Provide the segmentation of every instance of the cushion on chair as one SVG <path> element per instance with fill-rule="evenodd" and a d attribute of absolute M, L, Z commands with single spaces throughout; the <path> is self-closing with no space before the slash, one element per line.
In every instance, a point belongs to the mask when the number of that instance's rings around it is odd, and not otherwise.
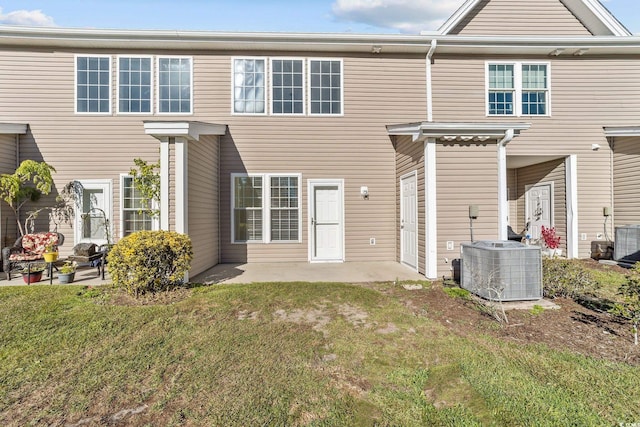
<path fill-rule="evenodd" d="M 58 233 L 47 232 L 45 233 L 25 234 L 22 239 L 22 246 L 25 252 L 29 252 L 35 254 L 41 254 L 45 252 L 47 246 L 51 245 L 56 246 L 58 243 Z"/>
<path fill-rule="evenodd" d="M 43 257 L 41 254 L 23 253 L 14 253 L 16 254 L 11 254 L 9 258 L 10 261 L 34 261 L 36 260 L 43 259 Z"/>

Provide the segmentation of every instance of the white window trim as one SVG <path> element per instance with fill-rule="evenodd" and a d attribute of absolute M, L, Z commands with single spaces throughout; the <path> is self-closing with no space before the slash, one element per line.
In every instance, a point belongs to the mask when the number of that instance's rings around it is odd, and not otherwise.
<path fill-rule="evenodd" d="M 127 178 L 133 178 L 133 176 L 129 174 L 125 173 L 120 173 L 120 179 L 119 208 L 120 215 L 119 228 L 119 232 L 118 234 L 120 238 L 124 237 L 124 211 L 125 213 L 124 204 L 124 180 Z M 152 217 L 152 230 L 159 230 L 159 219 L 156 215 L 156 217 Z M 155 209 L 157 208 L 155 201 L 152 204 L 152 208 Z"/>
<path fill-rule="evenodd" d="M 259 56 L 254 57 L 250 56 L 237 56 L 231 58 L 231 100 L 230 110 L 232 116 L 264 116 L 268 115 L 270 101 L 269 100 L 270 98 L 267 92 L 270 91 L 271 85 L 269 78 L 270 74 L 268 58 Z M 264 98 L 265 108 L 263 113 L 249 113 L 235 112 L 235 60 L 263 60 L 265 65 Z"/>
<path fill-rule="evenodd" d="M 155 65 L 156 69 L 155 74 L 157 75 L 155 88 L 156 90 L 156 114 L 164 116 L 170 116 L 174 115 L 179 116 L 189 116 L 194 115 L 194 82 L 193 78 L 194 70 L 194 62 L 192 56 L 170 55 L 161 55 L 156 57 Z M 190 63 L 190 112 L 161 112 L 160 107 L 160 87 L 159 89 L 160 81 L 160 67 L 159 63 L 161 59 L 189 59 Z"/>
<path fill-rule="evenodd" d="M 551 63 L 547 61 L 499 61 L 486 61 L 485 64 L 485 113 L 487 117 L 551 117 Z M 489 92 L 490 88 L 489 83 L 489 65 L 514 65 L 514 114 L 490 114 Z M 546 104 L 546 114 L 522 114 L 522 95 L 523 91 L 522 84 L 522 65 L 545 65 L 547 69 L 547 86 L 546 91 L 547 95 Z"/>
<path fill-rule="evenodd" d="M 117 55 L 116 60 L 116 111 L 118 115 L 129 115 L 133 116 L 152 115 L 154 114 L 154 98 L 155 94 L 154 67 L 156 65 L 153 56 L 145 55 Z M 150 75 L 150 112 L 124 112 L 120 111 L 120 59 L 122 58 L 149 59 L 151 64 Z"/>
<path fill-rule="evenodd" d="M 109 232 L 113 237 L 113 218 L 112 214 L 113 210 L 113 189 L 112 180 L 108 179 L 80 179 L 75 181 L 83 189 L 103 189 L 105 194 L 105 214 L 109 223 Z M 91 241 L 82 238 L 82 206 L 81 206 L 83 195 L 75 204 L 75 218 L 74 241 L 75 244 L 86 242 L 101 244 L 106 244 L 106 241 Z"/>
<path fill-rule="evenodd" d="M 80 115 L 95 115 L 102 116 L 111 115 L 113 110 L 112 104 L 113 100 L 113 63 L 111 55 L 83 54 L 75 54 L 74 57 L 74 113 Z M 109 108 L 107 112 L 79 112 L 77 106 L 78 108 L 78 58 L 108 58 L 109 62 Z"/>
<path fill-rule="evenodd" d="M 306 89 L 308 95 L 307 98 L 307 106 L 308 116 L 317 117 L 340 117 L 344 116 L 344 62 L 343 58 L 336 58 L 315 57 L 311 58 L 308 58 L 307 73 L 307 80 L 309 83 Z M 312 99 L 311 98 L 311 61 L 339 61 L 340 65 L 340 96 L 341 110 L 340 114 L 330 113 L 312 113 L 311 106 Z"/>
<path fill-rule="evenodd" d="M 231 244 L 247 244 L 251 243 L 272 244 L 302 243 L 302 174 L 298 173 L 231 173 L 231 203 L 230 207 L 231 239 Z M 263 240 L 258 240 L 239 241 L 235 239 L 235 222 L 234 218 L 235 202 L 235 190 L 234 186 L 236 177 L 261 177 L 263 182 L 262 195 L 263 204 L 262 207 L 262 230 Z M 272 210 L 270 200 L 271 192 L 270 177 L 294 177 L 298 178 L 298 240 L 271 240 L 271 230 L 270 223 Z"/>
<path fill-rule="evenodd" d="M 307 78 L 308 61 L 301 57 L 274 57 L 269 59 L 269 83 L 268 87 L 269 95 L 268 97 L 270 100 L 268 104 L 270 115 L 277 116 L 306 116 L 308 111 L 307 106 L 307 95 L 309 91 L 307 85 Z M 273 113 L 273 80 L 273 61 L 277 61 L 280 60 L 302 61 L 302 87 L 303 95 L 302 99 L 303 109 L 303 113 Z"/>

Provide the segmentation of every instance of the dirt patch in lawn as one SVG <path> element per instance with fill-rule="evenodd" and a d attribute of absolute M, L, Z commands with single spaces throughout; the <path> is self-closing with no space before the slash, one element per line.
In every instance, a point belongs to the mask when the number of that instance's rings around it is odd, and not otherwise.
<path fill-rule="evenodd" d="M 634 346 L 631 325 L 624 323 L 608 313 L 587 308 L 570 299 L 560 298 L 552 301 L 560 308 L 541 312 L 533 310 L 507 310 L 508 324 L 501 324 L 478 308 L 477 303 L 472 300 L 451 297 L 445 293 L 440 283 L 436 283 L 422 290 L 408 291 L 400 287 L 395 287 L 387 291 L 400 299 L 406 307 L 416 315 L 435 319 L 452 332 L 470 338 L 478 334 L 486 334 L 519 344 L 543 344 L 554 349 L 573 352 L 601 359 L 640 365 L 640 346 Z"/>

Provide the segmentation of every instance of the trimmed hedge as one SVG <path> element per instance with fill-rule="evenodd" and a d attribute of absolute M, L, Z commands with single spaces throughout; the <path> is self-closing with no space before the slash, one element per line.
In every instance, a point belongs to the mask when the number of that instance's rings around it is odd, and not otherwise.
<path fill-rule="evenodd" d="M 169 290 L 183 283 L 184 274 L 189 270 L 193 255 L 192 243 L 189 237 L 179 233 L 167 231 L 139 231 L 127 236 L 119 241 L 110 251 L 107 260 L 107 268 L 115 286 L 124 287 L 129 293 L 137 296 L 149 292 Z"/>

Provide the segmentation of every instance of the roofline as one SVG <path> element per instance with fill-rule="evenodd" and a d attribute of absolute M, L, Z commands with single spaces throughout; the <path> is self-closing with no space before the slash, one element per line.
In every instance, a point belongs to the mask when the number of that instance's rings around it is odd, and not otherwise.
<path fill-rule="evenodd" d="M 1 26 L 0 27 L 0 45 L 51 47 L 66 48 L 116 48 L 141 49 L 199 49 L 238 50 L 260 50 L 271 49 L 275 50 L 338 51 L 346 51 L 376 53 L 412 52 L 425 53 L 429 50 L 428 42 L 431 38 L 420 35 L 329 33 L 246 32 L 223 32 L 211 31 L 89 29 L 81 28 Z"/>
<path fill-rule="evenodd" d="M 593 35 L 605 35 L 608 31 L 609 35 L 618 37 L 627 36 L 632 36 L 631 32 L 605 7 L 597 0 L 560 0 Z M 439 35 L 447 35 L 467 17 L 480 2 L 482 0 L 467 0 L 438 30 Z"/>

